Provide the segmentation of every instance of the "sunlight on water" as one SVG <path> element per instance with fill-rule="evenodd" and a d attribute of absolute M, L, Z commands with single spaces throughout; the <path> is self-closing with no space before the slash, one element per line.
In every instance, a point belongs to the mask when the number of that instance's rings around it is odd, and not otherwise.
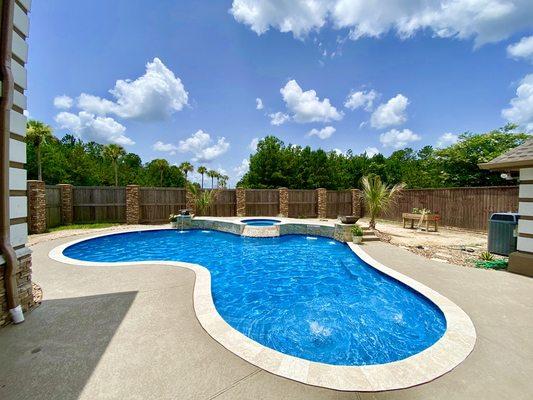
<path fill-rule="evenodd" d="M 331 330 L 331 329 L 324 326 L 323 326 L 316 321 L 312 321 L 309 325 L 310 329 L 312 335 L 325 338 L 330 336 L 332 331 Z"/>

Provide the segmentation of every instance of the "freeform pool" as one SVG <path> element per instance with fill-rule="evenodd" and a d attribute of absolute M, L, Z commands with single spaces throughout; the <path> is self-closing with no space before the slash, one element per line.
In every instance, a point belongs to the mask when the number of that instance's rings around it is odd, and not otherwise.
<path fill-rule="evenodd" d="M 124 262 L 158 260 L 179 261 L 201 264 L 211 272 L 211 293 L 218 313 L 232 327 L 259 343 L 282 353 L 308 360 L 333 365 L 356 366 L 382 364 L 404 359 L 431 347 L 446 331 L 446 320 L 441 310 L 425 297 L 405 285 L 369 266 L 353 253 L 347 245 L 327 238 L 290 235 L 266 239 L 245 237 L 214 231 L 193 230 L 182 233 L 175 230 L 159 230 L 109 235 L 79 242 L 68 247 L 63 251 L 64 256 L 80 260 L 98 262 Z"/>
<path fill-rule="evenodd" d="M 277 224 L 281 222 L 280 220 L 263 218 L 256 218 L 252 219 L 244 219 L 240 221 L 246 224 L 246 225 L 253 226 L 272 226 Z"/>

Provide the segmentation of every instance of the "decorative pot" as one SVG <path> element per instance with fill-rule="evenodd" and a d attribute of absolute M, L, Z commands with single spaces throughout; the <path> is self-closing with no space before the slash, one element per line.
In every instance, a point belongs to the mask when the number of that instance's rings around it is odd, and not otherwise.
<path fill-rule="evenodd" d="M 361 236 L 353 236 L 352 241 L 354 244 L 358 244 L 362 243 L 362 241 L 363 237 Z"/>

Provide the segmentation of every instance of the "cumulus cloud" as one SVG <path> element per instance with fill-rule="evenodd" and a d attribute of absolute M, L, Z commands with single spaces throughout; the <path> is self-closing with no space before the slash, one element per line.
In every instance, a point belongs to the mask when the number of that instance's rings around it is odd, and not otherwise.
<path fill-rule="evenodd" d="M 258 144 L 261 139 L 256 137 L 252 139 L 249 145 L 249 149 L 253 152 L 255 152 L 257 149 Z"/>
<path fill-rule="evenodd" d="M 59 109 L 69 109 L 72 107 L 73 103 L 73 99 L 70 97 L 66 95 L 62 95 L 60 96 L 56 96 L 53 101 L 54 107 L 58 108 Z"/>
<path fill-rule="evenodd" d="M 399 94 L 390 99 L 385 103 L 380 104 L 372 114 L 370 121 L 372 127 L 380 129 L 392 126 L 400 125 L 406 122 L 407 118 L 406 110 L 409 103 L 409 99 L 401 94 Z"/>
<path fill-rule="evenodd" d="M 243 159 L 240 165 L 236 167 L 233 169 L 236 174 L 237 178 L 241 178 L 244 174 L 248 172 L 250 164 L 249 159 Z"/>
<path fill-rule="evenodd" d="M 450 133 L 445 133 L 439 137 L 436 146 L 440 148 L 457 143 L 459 139 L 458 135 L 457 135 Z"/>
<path fill-rule="evenodd" d="M 370 158 L 380 153 L 378 149 L 375 147 L 369 147 L 365 148 L 365 150 L 366 156 Z"/>
<path fill-rule="evenodd" d="M 359 108 L 363 108 L 367 111 L 372 111 L 373 104 L 378 95 L 377 91 L 371 90 L 369 91 L 361 91 L 351 92 L 345 101 L 344 106 L 349 109 L 354 110 Z"/>
<path fill-rule="evenodd" d="M 178 147 L 173 144 L 169 143 L 165 143 L 161 141 L 156 141 L 158 142 L 154 143 L 152 147 L 154 151 L 163 152 L 169 153 L 170 155 L 174 155 L 178 149 Z"/>
<path fill-rule="evenodd" d="M 326 24 L 336 29 L 348 29 L 353 40 L 365 37 L 379 37 L 390 31 L 395 32 L 402 40 L 411 37 L 419 31 L 430 30 L 435 37 L 465 39 L 474 39 L 476 46 L 505 39 L 518 32 L 530 29 L 533 18 L 533 2 L 529 0 L 388 0 L 385 8 L 382 0 L 233 0 L 230 12 L 237 21 L 248 26 L 259 35 L 273 28 L 283 32 L 291 32 L 296 38 L 303 38 L 312 31 L 320 30 Z"/>
<path fill-rule="evenodd" d="M 532 36 L 524 37 L 518 42 L 510 45 L 507 48 L 507 52 L 510 57 L 515 59 L 519 59 L 521 58 L 529 61 L 533 63 L 533 34 Z"/>
<path fill-rule="evenodd" d="M 318 97 L 315 90 L 303 91 L 295 80 L 290 80 L 280 91 L 287 107 L 288 111 L 292 113 L 292 117 L 295 121 L 300 123 L 317 122 L 328 122 L 332 120 L 338 120 L 342 119 L 342 113 L 338 112 L 336 108 L 332 106 L 329 99 L 325 98 L 321 101 Z"/>
<path fill-rule="evenodd" d="M 392 147 L 398 149 L 404 147 L 409 143 L 421 140 L 420 136 L 414 133 L 409 129 L 404 129 L 400 131 L 396 129 L 393 129 L 389 131 L 380 135 L 380 141 L 384 147 Z"/>
<path fill-rule="evenodd" d="M 121 145 L 133 145 L 135 142 L 130 138 L 124 135 L 126 128 L 112 118 L 108 117 L 96 116 L 94 114 L 84 111 L 82 111 L 77 114 L 66 112 L 61 112 L 54 118 L 58 124 L 60 129 L 65 129 L 70 131 L 75 135 L 86 140 L 110 143 L 115 143 Z"/>
<path fill-rule="evenodd" d="M 277 126 L 281 125 L 286 122 L 290 119 L 289 115 L 286 114 L 281 112 L 277 112 L 275 113 L 269 114 L 269 116 L 271 119 L 271 124 Z"/>
<path fill-rule="evenodd" d="M 316 136 L 321 139 L 326 139 L 332 136 L 332 135 L 336 130 L 334 127 L 330 126 L 323 127 L 325 128 L 319 130 L 315 128 L 308 132 L 307 136 Z"/>
<path fill-rule="evenodd" d="M 533 132 L 533 74 L 527 74 L 521 81 L 516 91 L 516 96 L 510 102 L 510 107 L 502 110 L 502 117 L 509 121 L 509 122 L 518 124 L 524 130 L 529 133 Z"/>
<path fill-rule="evenodd" d="M 155 58 L 152 62 L 147 62 L 145 74 L 134 80 L 117 80 L 114 88 L 109 91 L 112 96 L 113 100 L 103 98 L 89 94 L 83 93 L 77 98 L 77 104 L 79 108 L 90 113 L 101 115 L 113 114 L 125 119 L 154 120 L 163 119 L 180 110 L 188 103 L 188 94 L 179 78 L 175 76 L 173 72 L 167 68 L 159 58 Z"/>
<path fill-rule="evenodd" d="M 263 103 L 261 98 L 256 98 L 256 109 L 258 110 L 262 110 L 264 107 Z"/>
<path fill-rule="evenodd" d="M 230 145 L 223 136 L 219 138 L 214 142 L 209 133 L 199 130 L 188 138 L 179 142 L 178 149 L 181 152 L 188 152 L 194 155 L 193 161 L 209 162 L 223 154 L 229 149 Z"/>

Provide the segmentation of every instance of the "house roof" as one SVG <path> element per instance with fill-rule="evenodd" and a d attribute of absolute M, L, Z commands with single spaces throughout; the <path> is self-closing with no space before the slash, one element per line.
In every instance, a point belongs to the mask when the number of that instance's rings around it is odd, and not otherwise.
<path fill-rule="evenodd" d="M 477 164 L 481 169 L 496 170 L 517 170 L 521 168 L 533 167 L 533 139 L 530 139 L 518 147 L 514 148 L 486 163 Z"/>

